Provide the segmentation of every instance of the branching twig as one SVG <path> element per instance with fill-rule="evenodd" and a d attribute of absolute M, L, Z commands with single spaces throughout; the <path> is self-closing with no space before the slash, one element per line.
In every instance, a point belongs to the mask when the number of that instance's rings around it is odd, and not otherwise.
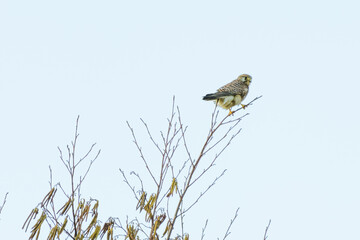
<path fill-rule="evenodd" d="M 155 178 L 151 171 L 143 154 L 142 151 L 141 147 L 139 146 L 136 138 L 135 135 L 133 128 L 132 129 L 129 123 L 130 122 L 127 122 L 127 124 L 132 134 L 133 140 L 133 141 L 135 144 L 140 154 L 141 158 L 143 161 L 148 171 L 148 172 L 152 178 L 156 185 L 158 185 L 158 183 Z M 160 148 L 157 145 L 158 149 Z"/>
<path fill-rule="evenodd" d="M 119 170 L 123 176 L 123 179 L 125 180 L 123 180 L 129 187 L 132 191 L 136 199 L 139 200 L 135 190 L 135 187 L 130 184 L 123 170 L 121 169 L 119 169 Z"/>
<path fill-rule="evenodd" d="M 141 118 L 140 119 L 144 125 L 147 131 L 149 137 L 152 142 L 156 147 L 160 153 L 161 154 L 163 154 L 163 151 L 162 150 L 153 138 L 151 133 L 148 127 L 148 126 L 145 121 Z"/>
<path fill-rule="evenodd" d="M 184 211 L 183 210 L 181 214 L 183 214 L 190 210 L 200 199 L 206 192 L 208 192 L 209 189 L 214 186 L 217 181 L 218 180 L 224 175 L 227 170 L 226 169 L 217 177 L 216 177 L 212 183 L 213 184 L 210 184 L 204 192 L 201 192 L 197 199 L 186 209 Z"/>
<path fill-rule="evenodd" d="M 80 180 L 75 189 L 76 192 L 80 187 L 82 183 L 88 174 L 88 172 L 89 172 L 92 165 L 98 157 L 100 155 L 101 151 L 102 150 L 99 150 L 96 155 L 91 161 L 90 159 L 90 162 L 86 171 L 83 177 L 80 176 Z M 80 196 L 80 195 L 81 194 L 77 195 Z M 95 144 L 92 146 L 93 147 Z M 75 168 L 77 165 L 76 163 L 76 165 Z"/>
<path fill-rule="evenodd" d="M 194 180 L 192 179 L 197 168 L 201 160 L 206 153 L 210 143 L 213 138 L 215 133 L 226 121 L 230 116 L 230 115 L 225 116 L 218 124 L 217 121 L 218 111 L 216 111 L 217 103 L 212 114 L 212 118 L 209 133 L 201 150 L 197 158 L 189 169 L 189 174 L 185 177 L 184 187 L 180 193 L 180 198 L 179 198 L 177 206 L 175 210 L 174 216 L 171 221 L 171 225 L 170 229 L 167 234 L 167 240 L 169 240 L 176 220 L 178 216 L 181 216 L 181 214 L 178 214 L 179 211 L 184 198 L 190 186 L 200 178 L 198 177 Z M 211 168 L 214 164 L 219 155 L 228 147 L 234 137 L 239 133 L 241 129 L 231 137 L 227 144 L 223 147 L 210 164 L 200 175 L 201 176 Z M 241 116 L 225 134 L 225 137 L 220 138 L 220 141 L 214 144 L 216 145 L 226 138 L 226 136 L 238 123 L 241 119 Z M 250 102 L 246 106 L 251 105 L 257 99 L 261 98 L 261 96 L 256 98 Z M 232 113 L 234 113 L 244 108 L 239 108 Z"/>

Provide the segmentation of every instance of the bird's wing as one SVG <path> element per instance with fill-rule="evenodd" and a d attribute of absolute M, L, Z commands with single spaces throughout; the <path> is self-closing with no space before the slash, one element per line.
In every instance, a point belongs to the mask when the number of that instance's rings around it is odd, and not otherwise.
<path fill-rule="evenodd" d="M 224 92 L 235 93 L 234 90 L 235 89 L 237 89 L 240 85 L 239 86 L 239 81 L 235 80 L 223 86 L 216 91 L 220 92 Z"/>
<path fill-rule="evenodd" d="M 233 81 L 225 85 L 217 90 L 219 92 L 227 92 L 229 95 L 229 93 L 232 95 L 240 95 L 242 96 L 247 94 L 248 90 L 248 86 L 244 83 L 236 79 L 236 80 Z"/>
<path fill-rule="evenodd" d="M 215 100 L 220 98 L 229 96 L 233 95 L 233 94 L 229 92 L 224 92 L 224 91 L 222 92 L 218 92 L 210 94 L 205 95 L 203 98 L 203 100 Z"/>

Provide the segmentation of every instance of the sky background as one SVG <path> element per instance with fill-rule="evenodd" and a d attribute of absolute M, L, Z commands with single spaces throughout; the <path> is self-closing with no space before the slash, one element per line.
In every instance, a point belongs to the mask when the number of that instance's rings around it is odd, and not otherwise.
<path fill-rule="evenodd" d="M 206 135 L 214 105 L 201 99 L 203 95 L 214 91 L 243 73 L 251 74 L 253 80 L 245 103 L 258 96 L 264 95 L 243 113 L 251 113 L 241 123 L 242 131 L 217 162 L 216 168 L 205 177 L 191 196 L 198 196 L 224 168 L 229 170 L 186 217 L 188 222 L 186 229 L 192 239 L 199 239 L 206 219 L 210 219 L 205 239 L 222 239 L 230 220 L 239 206 L 239 215 L 232 228 L 229 239 L 261 240 L 268 221 L 272 220 L 268 240 L 337 239 L 359 239 L 360 213 L 360 118 L 359 107 L 360 27 L 359 1 L 351 1 L 185 1 L 16 1 L 0 0 L 0 7 L 0 164 L 0 200 L 9 191 L 6 204 L 0 216 L 1 239 L 25 239 L 30 235 L 20 229 L 29 213 L 49 190 L 49 164 L 53 168 L 53 182 L 68 179 L 64 168 L 61 164 L 57 147 L 65 148 L 73 138 L 76 118 L 80 114 L 80 127 L 79 152 L 83 154 L 94 141 L 102 152 L 89 174 L 83 188 L 84 197 L 92 197 L 100 200 L 100 211 L 103 221 L 110 215 L 124 219 L 134 213 L 134 200 L 118 169 L 145 173 L 143 165 L 134 145 L 126 121 L 130 122 L 154 164 L 159 163 L 139 119 L 143 118 L 157 138 L 159 130 L 166 130 L 166 119 L 170 114 L 173 95 L 182 113 L 183 122 L 188 126 L 188 142 L 195 156 Z M 219 115 L 226 115 L 227 111 L 220 111 Z"/>

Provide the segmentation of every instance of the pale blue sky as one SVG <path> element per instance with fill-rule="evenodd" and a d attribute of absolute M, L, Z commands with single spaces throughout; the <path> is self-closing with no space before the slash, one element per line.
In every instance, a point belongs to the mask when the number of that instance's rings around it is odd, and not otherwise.
<path fill-rule="evenodd" d="M 273 219 L 268 239 L 286 240 L 321 239 L 359 239 L 360 213 L 360 117 L 359 110 L 360 22 L 359 1 L 208 1 L 14 1 L 0 0 L 0 146 L 1 152 L 0 199 L 9 191 L 7 202 L 0 218 L 0 231 L 3 239 L 24 239 L 29 235 L 22 232 L 21 227 L 29 212 L 48 191 L 49 165 L 53 168 L 54 182 L 66 177 L 58 158 L 57 146 L 65 146 L 72 139 L 76 117 L 80 114 L 80 152 L 96 141 L 102 152 L 89 175 L 83 194 L 100 200 L 100 211 L 104 219 L 110 215 L 125 219 L 124 214 L 132 214 L 131 193 L 123 182 L 118 169 L 144 171 L 125 121 L 131 122 L 141 139 L 145 137 L 139 118 L 143 118 L 155 133 L 164 129 L 174 95 L 182 112 L 183 120 L 189 127 L 189 139 L 195 153 L 208 129 L 213 103 L 201 101 L 201 97 L 236 78 L 241 73 L 252 74 L 253 80 L 246 102 L 262 94 L 263 98 L 245 111 L 251 113 L 241 124 L 243 130 L 217 163 L 217 168 L 203 184 L 204 188 L 223 169 L 228 169 L 227 173 L 188 215 L 189 223 L 187 231 L 192 239 L 199 239 L 205 220 L 209 219 L 207 239 L 222 237 L 236 208 L 241 207 L 229 239 L 261 239 L 268 220 Z"/>

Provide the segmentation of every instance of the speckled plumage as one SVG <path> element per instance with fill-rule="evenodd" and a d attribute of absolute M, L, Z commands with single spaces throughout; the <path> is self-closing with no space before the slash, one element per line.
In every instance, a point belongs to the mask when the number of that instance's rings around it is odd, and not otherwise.
<path fill-rule="evenodd" d="M 218 89 L 216 93 L 208 94 L 202 98 L 204 99 L 202 100 L 207 100 L 207 101 L 211 100 L 215 101 L 218 105 L 225 109 L 231 109 L 231 107 L 238 105 L 244 100 L 247 95 L 249 90 L 249 86 L 251 82 L 252 78 L 251 76 L 246 74 L 241 74 L 238 78 L 231 82 Z"/>

